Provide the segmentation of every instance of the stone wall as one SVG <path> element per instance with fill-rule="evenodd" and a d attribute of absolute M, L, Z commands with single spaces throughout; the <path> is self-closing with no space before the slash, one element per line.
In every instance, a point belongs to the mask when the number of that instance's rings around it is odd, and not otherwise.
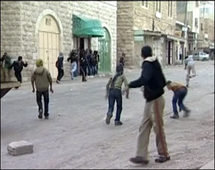
<path fill-rule="evenodd" d="M 55 19 L 59 26 L 60 30 L 60 50 L 64 53 L 65 59 L 67 58 L 69 53 L 73 47 L 72 22 L 72 13 L 81 14 L 87 17 L 91 18 L 98 19 L 102 22 L 103 26 L 107 28 L 110 33 L 111 37 L 111 51 L 112 71 L 115 66 L 116 54 L 116 2 L 111 2 L 113 3 L 102 1 L 104 2 L 94 1 L 96 2 L 88 1 L 80 1 L 76 2 L 70 1 L 2 1 L 1 4 L 1 57 L 5 51 L 15 59 L 20 55 L 22 55 L 24 60 L 25 60 L 29 63 L 28 67 L 23 70 L 23 80 L 29 80 L 31 73 L 35 67 L 35 61 L 38 56 L 38 30 L 40 22 L 42 17 L 49 14 Z M 65 76 L 69 76 L 69 63 L 65 61 Z M 93 40 L 92 43 L 96 43 Z"/>
<path fill-rule="evenodd" d="M 176 2 L 172 0 L 172 15 L 170 18 L 168 15 L 168 1 L 161 1 L 161 18 L 156 17 L 155 1 L 147 1 L 149 7 L 142 6 L 142 1 L 128 1 L 124 2 L 122 1 L 118 1 L 117 22 L 117 27 L 118 31 L 117 32 L 118 36 L 117 43 L 118 56 L 121 56 L 123 50 L 126 49 L 126 66 L 139 66 L 140 54 L 140 47 L 146 43 L 149 43 L 150 45 L 159 44 L 161 45 L 161 40 L 157 39 L 152 36 L 148 37 L 143 37 L 144 40 L 141 42 L 134 41 L 134 30 L 146 30 L 158 32 L 161 32 L 161 34 L 170 35 L 174 35 L 176 16 Z M 158 52 L 160 55 L 162 51 L 164 62 L 166 57 L 166 53 L 164 42 L 163 45 L 164 47 L 159 47 L 160 52 Z M 154 48 L 158 49 L 158 47 Z"/>
<path fill-rule="evenodd" d="M 176 17 L 176 2 L 174 1 L 172 1 L 173 8 L 172 10 L 173 14 L 172 17 L 169 17 L 168 14 L 168 1 L 161 1 L 161 18 L 157 18 L 155 15 L 156 12 L 155 7 L 155 1 L 148 1 L 148 8 L 142 6 L 142 1 L 137 1 L 135 2 L 134 3 L 134 16 L 135 14 L 134 21 L 134 26 L 136 29 L 143 30 L 153 30 L 153 19 L 154 21 L 154 31 L 158 31 L 164 34 L 168 34 L 172 35 L 174 34 Z"/>
<path fill-rule="evenodd" d="M 133 50 L 134 46 L 133 35 L 133 28 L 134 22 L 133 17 L 133 2 L 131 1 L 118 1 L 117 4 L 117 56 L 118 60 L 122 55 L 123 51 L 126 55 L 125 62 L 126 66 L 130 67 L 131 66 L 133 65 Z"/>

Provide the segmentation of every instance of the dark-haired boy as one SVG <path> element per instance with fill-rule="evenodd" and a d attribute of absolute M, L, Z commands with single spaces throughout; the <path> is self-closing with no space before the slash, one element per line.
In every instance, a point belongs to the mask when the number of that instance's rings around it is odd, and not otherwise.
<path fill-rule="evenodd" d="M 173 91 L 174 93 L 174 95 L 172 101 L 173 112 L 174 114 L 169 118 L 178 119 L 179 117 L 179 116 L 177 108 L 177 103 L 178 101 L 179 110 L 183 110 L 184 112 L 184 117 L 188 117 L 190 112 L 190 111 L 183 103 L 183 101 L 185 97 L 187 94 L 187 90 L 186 86 L 185 86 L 182 84 L 176 82 L 168 81 L 167 82 L 167 87 L 168 89 Z"/>

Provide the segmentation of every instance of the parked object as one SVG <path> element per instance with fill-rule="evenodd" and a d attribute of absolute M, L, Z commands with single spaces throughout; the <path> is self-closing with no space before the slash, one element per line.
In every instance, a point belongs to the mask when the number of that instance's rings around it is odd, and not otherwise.
<path fill-rule="evenodd" d="M 10 142 L 12 143 L 8 144 L 7 149 L 9 154 L 15 156 L 20 155 L 33 153 L 33 144 L 29 142 L 22 140 L 24 141 Z"/>
<path fill-rule="evenodd" d="M 209 60 L 209 54 L 205 53 L 200 51 L 201 52 L 194 53 L 193 56 L 194 61 L 195 60 L 204 61 Z"/>

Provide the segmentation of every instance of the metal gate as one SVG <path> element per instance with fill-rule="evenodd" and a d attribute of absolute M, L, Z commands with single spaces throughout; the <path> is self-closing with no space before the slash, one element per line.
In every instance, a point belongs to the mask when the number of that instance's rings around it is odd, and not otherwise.
<path fill-rule="evenodd" d="M 99 54 L 100 58 L 98 59 L 100 59 L 99 68 L 99 72 L 108 73 L 106 72 L 111 72 L 111 43 L 110 44 L 111 40 L 110 35 L 107 29 L 104 28 L 104 33 L 105 31 L 104 37 L 101 37 L 97 40 L 99 40 Z"/>

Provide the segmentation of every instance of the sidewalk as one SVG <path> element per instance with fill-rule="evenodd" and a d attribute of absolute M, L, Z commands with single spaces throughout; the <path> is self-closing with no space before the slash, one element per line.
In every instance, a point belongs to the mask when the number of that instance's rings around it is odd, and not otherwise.
<path fill-rule="evenodd" d="M 211 161 L 200 168 L 201 169 L 214 169 L 214 160 Z"/>

